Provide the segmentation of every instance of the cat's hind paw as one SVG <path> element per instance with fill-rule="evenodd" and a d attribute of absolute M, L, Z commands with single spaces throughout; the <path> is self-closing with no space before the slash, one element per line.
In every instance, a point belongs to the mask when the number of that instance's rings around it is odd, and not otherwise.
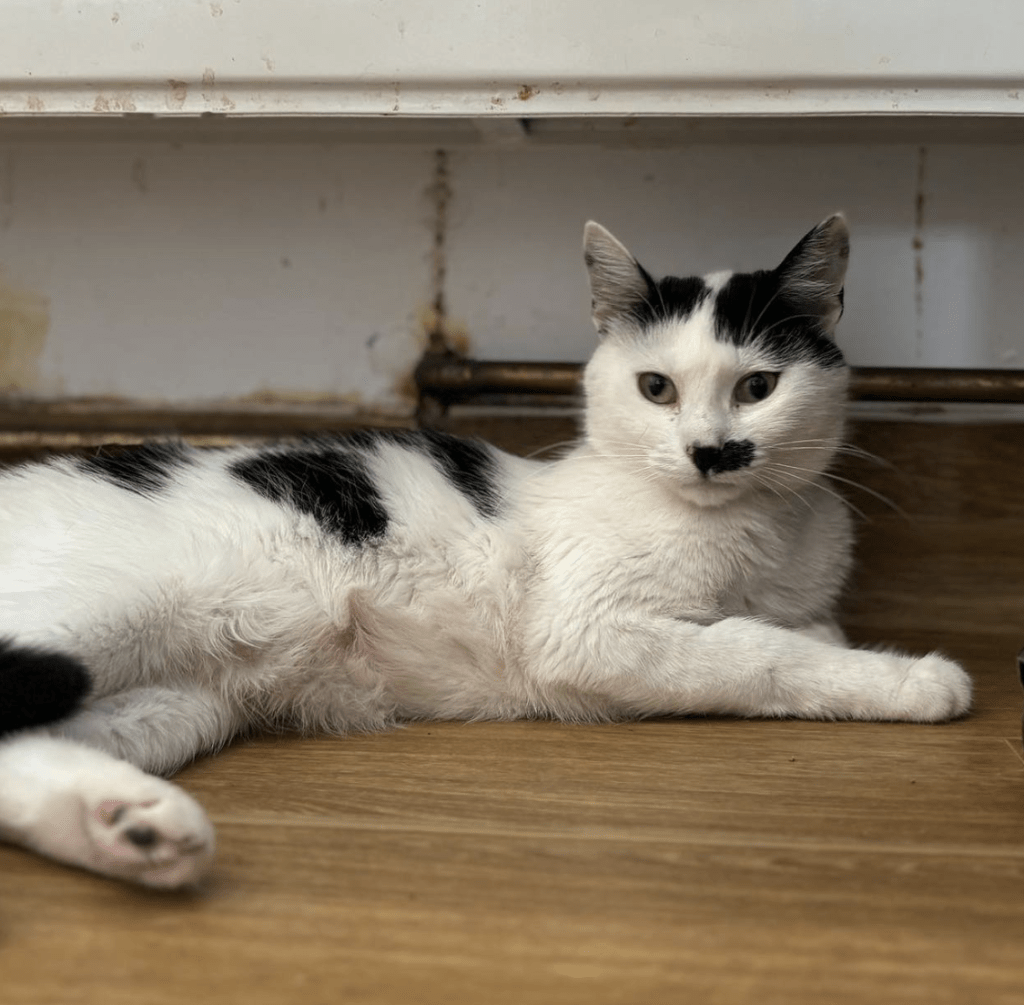
<path fill-rule="evenodd" d="M 172 889 L 194 884 L 206 875 L 212 862 L 215 844 L 213 828 L 201 807 L 179 788 L 157 779 L 147 779 L 147 791 L 135 794 L 134 798 L 105 798 L 86 804 L 84 824 L 89 848 L 89 867 L 103 874 L 157 888 Z"/>
<path fill-rule="evenodd" d="M 969 676 L 959 665 L 937 654 L 933 654 L 909 661 L 904 678 L 899 688 L 897 698 L 901 718 L 924 722 L 943 722 L 963 715 L 970 709 L 972 684 Z"/>

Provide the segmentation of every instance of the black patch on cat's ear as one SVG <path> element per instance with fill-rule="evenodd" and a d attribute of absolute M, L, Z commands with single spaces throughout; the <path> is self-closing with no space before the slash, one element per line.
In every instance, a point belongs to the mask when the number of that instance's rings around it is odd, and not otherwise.
<path fill-rule="evenodd" d="M 181 443 L 154 443 L 140 446 L 124 447 L 102 447 L 94 454 L 77 460 L 80 470 L 99 475 L 119 487 L 141 495 L 157 493 L 168 485 L 175 470 L 189 462 L 190 458 L 187 448 Z"/>
<path fill-rule="evenodd" d="M 824 333 L 831 336 L 843 311 L 843 291 L 849 256 L 849 231 L 845 218 L 838 213 L 826 219 L 802 238 L 775 271 L 780 289 L 792 303 L 814 317 Z"/>
<path fill-rule="evenodd" d="M 21 646 L 9 640 L 0 640 L 0 734 L 19 729 L 39 726 L 65 718 L 75 712 L 91 689 L 90 675 L 85 666 L 74 657 L 58 652 Z"/>
<path fill-rule="evenodd" d="M 591 282 L 593 321 L 602 338 L 618 321 L 634 328 L 641 328 L 652 323 L 686 318 L 707 298 L 709 291 L 702 278 L 696 277 L 668 277 L 656 282 L 617 239 L 606 229 L 592 221 L 587 223 L 584 232 L 584 258 Z"/>
<path fill-rule="evenodd" d="M 495 480 L 496 464 L 494 456 L 486 445 L 432 430 L 420 433 L 430 455 L 436 462 L 451 484 L 467 498 L 482 516 L 493 518 L 499 513 L 500 497 Z"/>
<path fill-rule="evenodd" d="M 338 537 L 348 545 L 358 546 L 382 539 L 387 531 L 389 520 L 387 511 L 372 479 L 365 460 L 356 453 L 347 452 L 334 445 L 309 445 L 287 449 L 269 449 L 236 461 L 230 468 L 231 474 L 265 498 L 292 507 L 301 513 L 312 516 L 326 533 Z"/>

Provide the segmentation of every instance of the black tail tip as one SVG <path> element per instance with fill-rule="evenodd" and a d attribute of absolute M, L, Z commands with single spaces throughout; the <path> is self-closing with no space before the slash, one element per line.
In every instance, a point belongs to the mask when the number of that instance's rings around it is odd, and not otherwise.
<path fill-rule="evenodd" d="M 66 717 L 75 711 L 90 691 L 91 683 L 89 672 L 83 664 L 75 658 L 55 651 L 18 645 L 8 640 L 0 640 L 0 733 L 43 725 Z"/>

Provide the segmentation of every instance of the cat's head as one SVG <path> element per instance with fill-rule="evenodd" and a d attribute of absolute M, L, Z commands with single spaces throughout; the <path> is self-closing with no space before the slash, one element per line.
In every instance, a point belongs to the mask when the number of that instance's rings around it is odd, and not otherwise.
<path fill-rule="evenodd" d="M 584 256 L 590 278 L 594 321 L 601 341 L 585 373 L 587 440 L 594 449 L 634 470 L 639 478 L 663 480 L 700 505 L 718 505 L 750 492 L 792 496 L 829 464 L 843 434 L 847 370 L 833 334 L 843 309 L 843 291 L 849 248 L 846 220 L 837 213 L 809 232 L 774 270 L 746 274 L 721 272 L 702 277 L 653 279 L 620 242 L 596 222 L 585 225 Z"/>

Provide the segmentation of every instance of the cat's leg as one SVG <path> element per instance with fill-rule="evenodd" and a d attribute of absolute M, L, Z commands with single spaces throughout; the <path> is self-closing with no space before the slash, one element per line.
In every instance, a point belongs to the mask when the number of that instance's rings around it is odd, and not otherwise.
<path fill-rule="evenodd" d="M 144 772 L 169 772 L 203 752 L 219 747 L 241 728 L 240 715 L 218 697 L 196 689 L 140 688 L 98 699 L 77 714 L 46 729 L 12 736 L 0 744 L 0 834 L 54 858 L 110 876 L 159 887 L 175 887 L 195 882 L 207 872 L 214 852 L 214 831 L 201 807 L 179 787 Z"/>
<path fill-rule="evenodd" d="M 159 888 L 176 888 L 195 883 L 207 873 L 214 854 L 214 831 L 201 807 L 181 789 L 97 749 L 39 732 L 12 735 L 0 742 L 0 836 L 57 860 L 115 878 Z"/>
<path fill-rule="evenodd" d="M 665 617 L 586 626 L 556 648 L 536 653 L 534 681 L 550 696 L 551 710 L 560 715 L 561 696 L 567 690 L 597 697 L 597 704 L 624 715 L 699 713 L 831 719 L 942 721 L 964 714 L 970 706 L 971 684 L 968 675 L 956 664 L 936 654 L 915 658 L 892 653 L 843 648 L 800 633 L 750 619 L 729 618 L 706 626 Z"/>
<path fill-rule="evenodd" d="M 148 772 L 168 775 L 201 754 L 218 749 L 244 728 L 245 720 L 239 711 L 220 696 L 200 688 L 139 687 L 96 699 L 73 716 L 47 727 L 49 733 L 103 750 Z"/>
<path fill-rule="evenodd" d="M 836 622 L 832 620 L 827 620 L 795 630 L 800 634 L 812 639 L 840 646 L 847 646 L 847 640 L 845 634 Z"/>

